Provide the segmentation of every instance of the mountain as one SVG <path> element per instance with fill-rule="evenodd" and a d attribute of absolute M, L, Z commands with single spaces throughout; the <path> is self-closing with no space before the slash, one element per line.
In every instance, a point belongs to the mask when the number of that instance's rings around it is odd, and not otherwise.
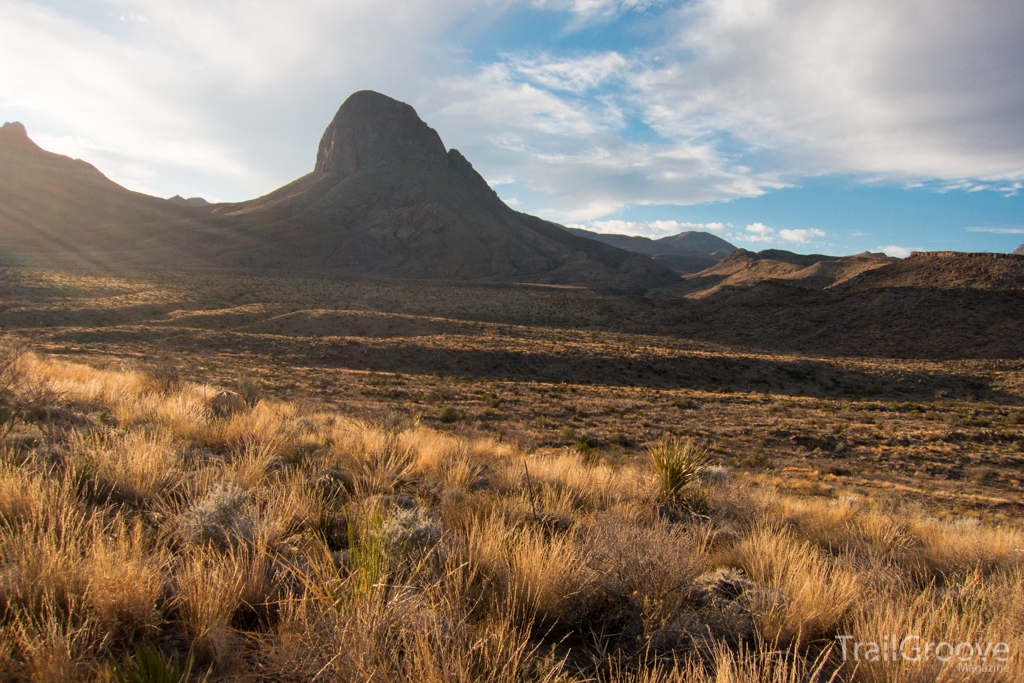
<path fill-rule="evenodd" d="M 201 197 L 197 197 L 185 198 L 179 195 L 176 195 L 166 200 L 179 205 L 196 206 L 205 206 L 211 203 Z"/>
<path fill-rule="evenodd" d="M 1018 255 L 1024 255 L 1024 244 L 1021 244 L 1013 253 L 1013 254 Z"/>
<path fill-rule="evenodd" d="M 680 273 L 695 273 L 712 266 L 737 248 L 734 245 L 710 233 L 698 231 L 688 231 L 655 240 L 646 237 L 609 233 L 598 233 L 579 228 L 569 227 L 565 229 L 576 235 L 611 245 L 624 250 L 645 254 L 654 257 L 656 261 Z"/>
<path fill-rule="evenodd" d="M 186 207 L 179 207 L 165 200 L 129 191 L 108 179 L 94 167 L 86 162 L 42 150 L 29 138 L 24 125 L 14 122 L 0 126 L 0 264 L 73 263 L 83 265 L 94 265 L 109 260 L 128 245 L 144 242 L 149 236 L 146 226 L 171 222 L 186 218 L 192 212 Z"/>
<path fill-rule="evenodd" d="M 242 204 L 216 207 L 215 214 L 242 221 L 269 246 L 254 254 L 270 265 L 288 262 L 346 272 L 387 273 L 404 277 L 483 278 L 565 284 L 583 284 L 606 289 L 625 290 L 670 285 L 679 280 L 671 271 L 644 257 L 573 235 L 558 225 L 507 207 L 457 149 L 446 150 L 437 132 L 420 120 L 413 107 L 369 90 L 350 95 L 323 135 L 313 172 L 266 196 Z M 283 255 L 279 246 L 287 240 L 290 248 Z"/>
<path fill-rule="evenodd" d="M 322 136 L 313 172 L 261 198 L 234 204 L 206 204 L 180 198 L 167 200 L 131 192 L 109 180 L 87 163 L 43 151 L 29 139 L 22 124 L 5 124 L 0 139 L 0 260 L 9 263 L 77 263 L 123 267 L 216 267 L 379 274 L 403 278 L 482 279 L 587 286 L 605 291 L 638 292 L 679 282 L 676 273 L 646 257 L 574 235 L 558 225 L 514 210 L 505 205 L 457 149 L 446 150 L 438 134 L 418 117 L 413 107 L 369 90 L 349 96 Z"/>

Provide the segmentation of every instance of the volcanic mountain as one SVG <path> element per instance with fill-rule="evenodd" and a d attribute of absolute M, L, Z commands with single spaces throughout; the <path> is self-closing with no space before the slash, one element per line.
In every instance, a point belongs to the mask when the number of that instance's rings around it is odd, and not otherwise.
<path fill-rule="evenodd" d="M 509 209 L 456 149 L 446 150 L 438 134 L 419 118 L 411 106 L 369 90 L 349 96 L 322 137 L 313 172 L 263 197 L 248 202 L 207 205 L 178 198 L 165 200 L 131 192 L 113 183 L 87 163 L 42 151 L 27 136 L 22 124 L 5 124 L 0 140 L 0 252 L 3 262 L 81 262 L 124 266 L 221 267 L 382 274 L 405 278 L 482 279 L 560 284 L 581 284 L 608 291 L 637 291 L 678 282 L 678 276 L 648 258 L 571 234 L 559 225 Z"/>

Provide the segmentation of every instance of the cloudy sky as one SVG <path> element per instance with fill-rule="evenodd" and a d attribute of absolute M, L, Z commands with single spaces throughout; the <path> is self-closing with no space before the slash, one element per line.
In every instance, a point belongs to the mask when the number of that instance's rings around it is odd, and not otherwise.
<path fill-rule="evenodd" d="M 449 146 L 459 148 L 508 203 L 521 210 L 599 231 L 660 236 L 688 229 L 710 230 L 747 249 L 780 248 L 841 254 L 871 249 L 901 255 L 912 249 L 1011 250 L 1024 241 L 1024 4 L 1016 0 L 547 0 L 104 0 L 0 1 L 0 120 L 20 120 L 42 147 L 85 159 L 128 188 L 163 196 L 178 194 L 231 202 L 261 195 L 311 170 L 319 138 L 341 102 L 356 89 L 375 89 L 412 104 Z"/>

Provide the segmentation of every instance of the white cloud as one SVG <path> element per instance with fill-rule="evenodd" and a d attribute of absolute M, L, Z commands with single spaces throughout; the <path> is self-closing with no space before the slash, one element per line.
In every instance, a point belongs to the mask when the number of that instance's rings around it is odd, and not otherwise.
<path fill-rule="evenodd" d="M 990 227 L 966 227 L 965 230 L 972 232 L 986 233 L 1003 234 L 1024 234 L 1024 227 L 1004 227 L 1000 228 Z"/>
<path fill-rule="evenodd" d="M 888 255 L 900 258 L 906 258 L 910 256 L 912 252 L 921 250 L 915 248 L 890 245 L 888 246 L 880 246 L 875 248 L 875 252 L 883 252 Z"/>
<path fill-rule="evenodd" d="M 773 151 L 773 164 L 792 173 L 845 172 L 872 174 L 880 178 L 1024 180 L 1024 116 L 1019 93 L 1024 91 L 1024 4 L 990 0 L 964 4 L 959 0 L 862 1 L 834 0 L 699 0 L 676 11 L 676 36 L 657 52 L 662 61 L 636 77 L 637 101 L 645 104 L 649 120 L 661 133 L 675 139 L 724 133 L 764 151 Z"/>
<path fill-rule="evenodd" d="M 644 11 L 664 0 L 532 0 L 531 4 L 535 8 L 570 12 L 577 16 L 569 25 L 566 30 L 577 30 L 582 27 L 593 23 L 610 21 L 630 11 Z"/>
<path fill-rule="evenodd" d="M 813 237 L 825 237 L 826 235 L 824 231 L 817 229 L 784 229 L 779 231 L 779 236 L 784 240 L 792 242 L 804 243 Z"/>
<path fill-rule="evenodd" d="M 311 170 L 318 138 L 341 102 L 354 90 L 370 86 L 405 99 L 414 99 L 425 77 L 432 83 L 441 63 L 450 64 L 450 55 L 436 43 L 441 33 L 478 5 L 478 0 L 451 0 L 438 12 L 439 0 L 404 0 L 384 4 L 366 0 L 277 2 L 273 0 L 182 0 L 172 3 L 149 0 L 84 0 L 51 8 L 25 0 L 0 1 L 0 113 L 5 120 L 22 120 L 32 137 L 57 151 L 83 156 L 115 180 L 135 189 L 167 195 L 188 190 L 187 184 L 206 185 L 203 195 L 222 194 L 236 200 L 256 196 Z"/>
<path fill-rule="evenodd" d="M 548 54 L 527 58 L 521 58 L 514 55 L 509 57 L 510 65 L 516 72 L 531 82 L 546 88 L 580 94 L 597 87 L 613 79 L 620 79 L 631 67 L 631 62 L 617 52 L 606 52 L 570 59 L 554 57 Z"/>
<path fill-rule="evenodd" d="M 499 23 L 507 10 L 522 5 L 569 14 L 568 32 L 653 7 L 656 0 L 339 0 L 218 0 L 82 0 L 78 2 L 3 0 L 0 4 L 0 118 L 23 120 L 34 138 L 55 150 L 83 157 L 132 189 L 244 199 L 265 192 L 310 170 L 320 134 L 342 101 L 355 89 L 372 88 L 412 103 L 450 146 L 458 146 L 495 187 L 512 178 L 523 209 L 557 220 L 591 221 L 636 204 L 691 204 L 757 196 L 807 174 L 847 172 L 936 189 L 1014 193 L 1024 188 L 1024 70 L 1024 5 L 1014 2 L 942 0 L 818 0 L 696 0 L 658 14 L 656 32 L 630 34 L 634 49 L 513 52 L 486 64 L 475 63 L 466 45 Z M 802 242 L 821 235 L 793 230 L 764 233 L 743 229 L 735 239 Z M 657 235 L 656 221 L 641 228 Z"/>
<path fill-rule="evenodd" d="M 490 64 L 471 73 L 441 80 L 439 94 L 430 101 L 429 119 L 447 144 L 458 147 L 486 177 L 514 177 L 536 194 L 531 210 L 557 221 L 587 221 L 605 216 L 631 204 L 688 204 L 762 195 L 767 189 L 785 186 L 776 176 L 737 169 L 709 143 L 693 140 L 647 142 L 627 141 L 622 134 L 627 116 L 621 106 L 606 98 L 579 99 L 560 86 L 553 90 L 523 79 L 548 70 L 535 56 L 529 62 L 510 57 L 508 63 Z M 574 74 L 579 60 L 553 63 L 552 72 Z M 529 64 L 534 71 L 524 75 L 522 64 Z M 573 76 L 577 81 L 588 82 L 589 76 Z M 609 63 L 624 64 L 616 58 Z"/>
<path fill-rule="evenodd" d="M 745 231 L 750 234 L 738 235 L 736 238 L 743 241 L 754 242 L 770 242 L 775 240 L 774 236 L 775 230 L 759 222 L 746 225 Z"/>

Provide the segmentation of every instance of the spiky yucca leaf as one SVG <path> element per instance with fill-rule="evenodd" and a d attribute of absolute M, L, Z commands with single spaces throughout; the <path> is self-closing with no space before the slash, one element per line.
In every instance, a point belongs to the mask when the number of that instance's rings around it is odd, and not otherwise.
<path fill-rule="evenodd" d="M 707 450 L 698 447 L 690 440 L 683 440 L 672 438 L 655 445 L 650 446 L 648 450 L 652 458 L 655 474 L 663 494 L 668 497 L 675 497 L 687 486 L 697 482 L 700 474 L 708 460 Z"/>

